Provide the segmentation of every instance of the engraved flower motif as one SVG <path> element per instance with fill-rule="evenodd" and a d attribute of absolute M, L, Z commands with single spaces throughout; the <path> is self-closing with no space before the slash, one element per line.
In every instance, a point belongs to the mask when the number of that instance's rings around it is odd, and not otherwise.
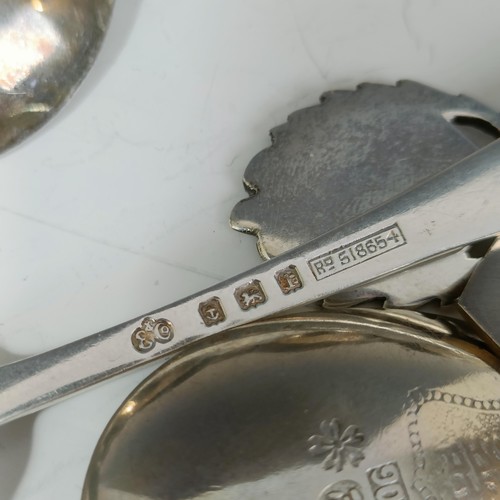
<path fill-rule="evenodd" d="M 320 433 L 310 437 L 308 441 L 311 445 L 308 451 L 313 455 L 317 456 L 327 454 L 322 464 L 326 471 L 335 467 L 337 472 L 342 471 L 345 464 L 349 461 L 353 467 L 358 467 L 360 463 L 365 457 L 361 448 L 364 436 L 359 430 L 357 426 L 351 425 L 342 431 L 338 420 L 334 418 L 329 422 L 325 420 L 320 423 Z"/>

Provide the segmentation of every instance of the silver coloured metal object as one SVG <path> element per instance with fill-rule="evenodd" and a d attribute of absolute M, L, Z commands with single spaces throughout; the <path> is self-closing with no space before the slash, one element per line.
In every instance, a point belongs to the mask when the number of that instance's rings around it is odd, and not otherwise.
<path fill-rule="evenodd" d="M 483 124 L 493 137 L 500 137 L 500 114 L 467 97 L 451 95 L 412 81 L 403 81 L 395 85 L 362 84 L 354 90 L 334 91 L 324 94 L 319 105 L 296 111 L 290 115 L 287 122 L 271 131 L 272 145 L 259 153 L 251 160 L 244 174 L 244 184 L 251 196 L 237 204 L 231 215 L 231 226 L 243 232 L 253 232 L 258 238 L 258 248 L 265 260 L 274 257 L 305 243 L 370 211 L 473 153 L 489 139 L 473 141 L 463 128 L 463 124 Z"/>
<path fill-rule="evenodd" d="M 0 368 L 0 413 L 2 423 L 37 410 L 73 393 L 146 362 L 172 353 L 190 343 L 240 325 L 314 301 L 437 257 L 458 251 L 473 242 L 489 238 L 499 232 L 500 198 L 496 189 L 500 179 L 500 142 L 495 142 L 411 191 L 362 217 L 346 224 L 339 229 L 218 285 L 166 307 L 47 353 Z"/>
<path fill-rule="evenodd" d="M 500 294 L 499 290 L 500 278 L 500 239 L 497 239 L 475 270 L 459 298 L 458 303 L 462 309 L 478 328 L 478 333 L 487 343 L 496 354 L 500 356 Z"/>
<path fill-rule="evenodd" d="M 345 306 L 364 302 L 372 299 L 383 298 L 385 307 L 407 307 L 416 308 L 436 298 L 442 303 L 448 303 L 456 298 L 457 290 L 461 290 L 473 270 L 478 264 L 478 258 L 470 256 L 468 246 L 461 250 L 412 267 L 400 273 L 379 279 L 364 285 L 329 297 L 325 300 L 328 306 Z"/>
<path fill-rule="evenodd" d="M 216 500 L 265 498 L 271 500 L 296 499 L 334 500 L 451 498 L 488 499 L 500 498 L 500 366 L 498 358 L 473 344 L 460 340 L 453 326 L 431 320 L 416 313 L 353 309 L 328 313 L 315 311 L 262 321 L 230 331 L 216 343 L 204 342 L 187 349 L 156 371 L 125 400 L 105 430 L 94 453 L 84 487 L 83 500 L 198 499 Z"/>
<path fill-rule="evenodd" d="M 231 225 L 238 230 L 258 236 L 258 248 L 262 256 L 267 259 L 280 254 L 338 227 L 384 203 L 467 156 L 500 135 L 500 115 L 466 96 L 452 96 L 415 82 L 404 81 L 395 86 L 363 84 L 354 91 L 336 91 L 325 94 L 320 105 L 294 112 L 285 124 L 271 131 L 273 145 L 255 156 L 245 171 L 244 182 L 251 196 L 236 205 L 231 215 Z M 398 278 L 382 279 L 333 296 L 330 301 L 341 305 L 384 297 L 388 306 L 417 306 L 430 298 L 439 298 L 445 302 L 455 298 L 453 293 L 459 285 L 463 284 L 477 262 L 464 252 L 407 270 L 403 279 Z"/>
<path fill-rule="evenodd" d="M 113 6 L 115 0 L 79 0 L 75 2 L 64 0 L 1 0 L 0 10 L 0 151 L 15 144 L 43 125 L 65 102 L 79 85 L 93 63 L 108 26 Z"/>

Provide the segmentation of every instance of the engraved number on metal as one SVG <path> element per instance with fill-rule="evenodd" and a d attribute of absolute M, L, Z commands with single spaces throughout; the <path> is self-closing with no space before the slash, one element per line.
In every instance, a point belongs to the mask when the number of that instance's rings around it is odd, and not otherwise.
<path fill-rule="evenodd" d="M 217 297 L 213 297 L 208 300 L 204 302 L 200 303 L 198 310 L 206 326 L 213 326 L 225 321 L 226 317 L 225 313 L 222 307 L 221 300 Z"/>
<path fill-rule="evenodd" d="M 140 327 L 135 329 L 131 336 L 131 341 L 133 346 L 138 352 L 143 353 L 151 351 L 156 345 L 158 343 L 164 344 L 172 340 L 174 335 L 174 328 L 171 322 L 163 318 L 155 319 L 147 317 L 142 320 Z"/>
<path fill-rule="evenodd" d="M 331 276 L 395 249 L 408 243 L 397 223 L 390 226 L 369 235 L 363 238 L 313 258 L 308 263 L 313 274 L 318 281 Z"/>
<path fill-rule="evenodd" d="M 239 305 L 242 310 L 248 310 L 256 307 L 266 302 L 267 298 L 263 288 L 259 280 L 253 280 L 248 283 L 239 287 L 235 290 L 234 295 Z"/>
<path fill-rule="evenodd" d="M 303 283 L 299 273 L 295 265 L 291 265 L 275 273 L 275 278 L 283 294 L 289 294 L 303 288 Z"/>

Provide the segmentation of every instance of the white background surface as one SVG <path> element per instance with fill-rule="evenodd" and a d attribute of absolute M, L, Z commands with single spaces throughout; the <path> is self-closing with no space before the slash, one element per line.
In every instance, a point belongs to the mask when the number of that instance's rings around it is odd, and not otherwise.
<path fill-rule="evenodd" d="M 400 79 L 414 79 L 452 93 L 466 93 L 500 110 L 500 3 L 496 0 L 253 0 L 249 1 L 219 0 L 118 0 L 108 37 L 93 69 L 75 97 L 41 132 L 0 158 L 0 348 L 4 359 L 32 354 L 58 346 L 163 305 L 258 263 L 254 239 L 230 230 L 227 219 L 234 204 L 245 195 L 240 179 L 251 157 L 268 144 L 268 130 L 284 121 L 292 110 L 316 103 L 323 90 L 353 87 L 362 81 L 393 83 Z M 0 500 L 79 500 L 88 462 L 101 431 L 123 399 L 154 366 L 107 384 L 43 412 L 0 428 Z"/>

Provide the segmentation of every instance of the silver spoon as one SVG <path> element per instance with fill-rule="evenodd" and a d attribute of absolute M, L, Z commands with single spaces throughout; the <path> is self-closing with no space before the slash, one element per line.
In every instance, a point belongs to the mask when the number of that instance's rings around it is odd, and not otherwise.
<path fill-rule="evenodd" d="M 82 500 L 149 500 L 167 498 L 171 500 L 284 499 L 351 500 L 394 498 L 409 500 L 419 498 L 451 498 L 461 491 L 468 498 L 498 498 L 500 462 L 494 450 L 499 446 L 500 416 L 499 359 L 457 336 L 453 326 L 413 312 L 354 308 L 327 313 L 312 310 L 291 316 L 270 319 L 235 329 L 214 343 L 200 342 L 174 357 L 133 391 L 115 414 L 100 439 L 89 466 Z M 455 481 L 464 469 L 477 481 Z"/>
<path fill-rule="evenodd" d="M 115 0 L 81 0 L 74 2 L 67 0 L 3 0 L 0 5 L 0 151 L 19 142 L 43 125 L 66 101 L 73 93 L 92 66 L 108 26 L 113 6 Z"/>

